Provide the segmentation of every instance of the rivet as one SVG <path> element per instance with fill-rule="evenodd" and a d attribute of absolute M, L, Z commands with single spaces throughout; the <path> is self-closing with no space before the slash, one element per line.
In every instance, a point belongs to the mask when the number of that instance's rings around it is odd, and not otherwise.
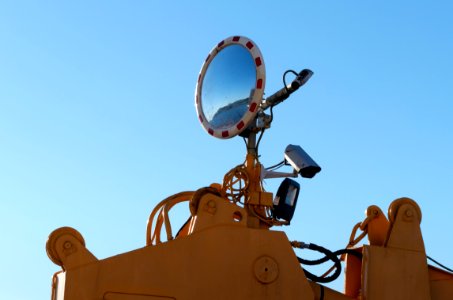
<path fill-rule="evenodd" d="M 407 209 L 409 210 L 406 210 L 405 215 L 408 217 L 412 217 L 413 215 L 413 211 L 411 209 Z"/>
<path fill-rule="evenodd" d="M 63 246 L 64 246 L 65 249 L 70 249 L 72 247 L 72 243 L 68 241 L 66 241 Z"/>

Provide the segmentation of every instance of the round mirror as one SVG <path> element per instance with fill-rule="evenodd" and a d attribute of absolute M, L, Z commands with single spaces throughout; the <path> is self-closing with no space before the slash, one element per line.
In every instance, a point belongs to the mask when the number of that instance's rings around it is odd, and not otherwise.
<path fill-rule="evenodd" d="M 218 44 L 209 54 L 200 72 L 196 90 L 196 107 L 200 122 L 208 133 L 219 138 L 230 138 L 236 136 L 245 129 L 255 117 L 262 99 L 265 80 L 265 69 L 261 53 L 255 44 L 250 40 L 244 37 L 235 36 L 227 39 Z"/>

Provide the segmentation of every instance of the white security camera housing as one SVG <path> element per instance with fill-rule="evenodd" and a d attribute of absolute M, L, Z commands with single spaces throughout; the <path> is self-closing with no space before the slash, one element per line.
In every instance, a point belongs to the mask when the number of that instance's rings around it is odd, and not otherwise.
<path fill-rule="evenodd" d="M 286 147 L 284 156 L 286 161 L 293 167 L 295 171 L 305 178 L 313 178 L 317 173 L 321 171 L 321 167 L 299 146 L 291 144 Z"/>

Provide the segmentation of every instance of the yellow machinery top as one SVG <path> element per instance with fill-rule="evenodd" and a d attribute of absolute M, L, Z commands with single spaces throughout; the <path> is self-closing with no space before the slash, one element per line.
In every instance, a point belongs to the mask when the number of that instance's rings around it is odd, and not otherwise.
<path fill-rule="evenodd" d="M 122 300 L 207 299 L 356 299 L 379 300 L 453 300 L 453 274 L 428 265 L 420 225 L 422 214 L 416 202 L 408 198 L 401 198 L 392 202 L 386 216 L 379 207 L 372 205 L 367 209 L 365 219 L 354 226 L 346 248 L 333 252 L 314 244 L 288 240 L 284 232 L 270 229 L 274 226 L 289 225 L 297 203 L 299 184 L 289 177 L 313 178 L 321 169 L 299 145 L 286 146 L 283 161 L 266 169 L 259 161 L 259 144 L 264 131 L 269 129 L 273 120 L 273 107 L 282 102 L 309 80 L 313 72 L 307 69 L 297 72 L 290 70 L 283 75 L 284 87 L 264 100 L 265 68 L 263 56 L 254 41 L 241 36 L 233 36 L 222 41 L 213 48 L 204 62 L 198 78 L 195 99 L 197 115 L 207 133 L 217 138 L 228 139 L 239 135 L 246 140 L 247 152 L 244 163 L 233 168 L 225 174 L 223 181 L 197 190 L 178 193 L 163 200 L 151 212 L 147 225 L 145 246 L 136 250 L 100 260 L 87 249 L 82 235 L 73 228 L 63 227 L 51 232 L 46 245 L 47 255 L 63 269 L 53 276 L 51 300 L 86 300 L 99 299 Z M 190 211 L 189 219 L 177 232 L 172 228 L 169 213 L 174 206 L 187 201 Z M 341 272 L 343 262 L 345 266 L 345 290 L 339 293 L 322 285 L 335 279 Z M 330 260 L 334 266 L 325 274 L 317 276 L 300 266 L 319 264 Z M 323 253 L 325 257 L 315 260 L 308 260 L 297 257 L 293 248 L 309 249 Z M 273 193 L 264 190 L 262 182 L 266 178 L 285 178 L 274 197 Z M 292 172 L 276 172 L 282 166 L 292 167 Z M 367 235 L 369 242 L 366 246 L 357 244 Z M 294 78 L 290 84 L 285 83 L 287 74 L 293 74 Z"/>

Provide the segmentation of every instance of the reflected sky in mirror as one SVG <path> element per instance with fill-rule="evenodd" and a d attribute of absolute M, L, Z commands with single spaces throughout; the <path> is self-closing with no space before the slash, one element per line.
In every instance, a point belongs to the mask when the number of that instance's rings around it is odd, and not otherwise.
<path fill-rule="evenodd" d="M 221 50 L 210 63 L 204 77 L 202 88 L 201 97 L 203 113 L 208 121 L 214 129 L 219 129 L 228 128 L 236 124 L 243 116 L 247 110 L 256 82 L 256 70 L 255 63 L 252 56 L 246 48 L 240 45 L 230 45 Z"/>

